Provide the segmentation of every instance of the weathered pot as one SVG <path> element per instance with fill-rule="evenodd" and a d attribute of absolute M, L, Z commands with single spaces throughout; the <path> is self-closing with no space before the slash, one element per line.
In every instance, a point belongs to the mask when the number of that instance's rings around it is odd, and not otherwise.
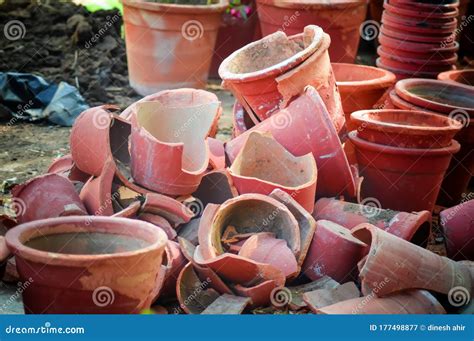
<path fill-rule="evenodd" d="M 452 155 L 460 150 L 460 144 L 453 139 L 450 146 L 436 149 L 406 148 L 387 146 L 366 141 L 358 137 L 355 131 L 349 134 L 350 139 L 356 148 L 356 153 L 361 175 L 364 179 L 362 186 L 362 197 L 378 200 L 383 208 L 409 212 L 426 210 L 432 212 L 438 195 L 442 180 L 448 168 Z"/>
<path fill-rule="evenodd" d="M 301 156 L 311 152 L 315 158 L 318 170 L 318 185 L 316 193 L 317 197 L 346 195 L 350 197 L 356 197 L 356 187 L 354 178 L 334 126 L 321 98 L 313 87 L 307 87 L 302 95 L 290 103 L 289 106 L 232 140 L 226 144 L 226 154 L 232 163 L 245 144 L 251 132 L 255 131 L 264 132 L 270 132 L 276 141 L 295 156 Z M 337 172 L 338 176 L 334 176 Z"/>
<path fill-rule="evenodd" d="M 354 130 L 355 128 L 351 121 L 350 116 L 352 112 L 365 109 L 371 109 L 388 89 L 395 84 L 396 78 L 394 74 L 386 70 L 374 67 L 362 65 L 339 63 L 331 63 L 334 72 L 338 88 L 341 95 L 342 103 L 345 115 L 346 126 L 348 131 Z"/>
<path fill-rule="evenodd" d="M 38 314 L 47 313 L 51 314 L 138 313 L 142 310 L 149 308 L 156 294 L 161 289 L 157 286 L 163 252 L 167 241 L 166 234 L 149 223 L 121 218 L 97 217 L 83 217 L 68 217 L 40 220 L 21 225 L 7 233 L 6 238 L 8 246 L 15 255 L 18 272 L 22 280 L 31 283 L 23 292 L 24 312 Z"/>
<path fill-rule="evenodd" d="M 273 139 L 270 133 L 251 132 L 246 142 L 229 169 L 234 184 L 240 194 L 251 193 L 258 193 L 268 195 L 275 189 L 279 188 L 288 193 L 309 212 L 313 211 L 315 199 L 317 175 L 316 161 L 311 153 L 296 158 L 281 145 Z"/>
<path fill-rule="evenodd" d="M 208 5 L 189 5 L 158 3 L 140 0 L 123 0 L 124 21 L 127 55 L 130 84 L 138 93 L 144 96 L 161 90 L 186 87 L 203 88 L 206 83 L 218 31 L 221 21 L 221 15 L 228 6 L 228 2 L 224 0 L 214 1 Z"/>
<path fill-rule="evenodd" d="M 87 212 L 72 182 L 66 178 L 58 174 L 50 173 L 33 178 L 22 184 L 14 187 L 12 191 L 12 197 L 11 209 L 15 212 L 18 223 L 24 223 L 41 219 L 72 215 L 87 215 Z"/>
<path fill-rule="evenodd" d="M 412 289 L 425 289 L 447 295 L 453 287 L 462 286 L 470 292 L 474 289 L 469 267 L 465 265 L 434 253 L 395 236 L 370 224 L 362 224 L 352 229 L 353 236 L 370 246 L 367 251 L 367 256 L 362 259 L 358 265 L 362 291 L 366 295 L 373 293 L 380 297 L 403 290 Z"/>
<path fill-rule="evenodd" d="M 306 25 L 314 24 L 322 27 L 324 31 L 330 35 L 333 43 L 329 51 L 332 60 L 336 62 L 342 62 L 353 63 L 356 56 L 360 38 L 359 28 L 366 16 L 368 1 L 362 0 L 342 0 L 329 2 L 321 1 L 297 1 L 257 0 L 258 12 L 263 36 L 282 30 L 291 34 L 295 34 L 301 32 Z"/>
<path fill-rule="evenodd" d="M 459 132 L 462 127 L 461 123 L 449 117 L 444 116 L 421 111 L 399 110 L 362 110 L 351 113 L 351 120 L 357 127 L 357 136 L 367 141 L 379 144 L 405 148 L 440 148 L 449 146 L 455 134 Z"/>
<path fill-rule="evenodd" d="M 317 280 L 325 276 L 328 276 L 340 283 L 344 283 L 352 280 L 357 277 L 357 263 L 362 259 L 364 251 L 367 245 L 352 236 L 348 229 L 330 221 L 326 220 L 320 220 L 316 222 L 316 229 L 305 261 L 302 268 L 304 274 L 312 280 Z"/>
<path fill-rule="evenodd" d="M 420 246 L 425 247 L 428 243 L 431 232 L 431 213 L 427 211 L 415 212 L 402 212 L 384 209 L 376 207 L 375 203 L 366 202 L 367 205 L 361 205 L 330 198 L 321 198 L 316 203 L 313 215 L 316 220 L 327 220 L 332 221 L 346 228 L 351 229 L 363 223 L 369 223 L 376 226 L 381 229 Z"/>
<path fill-rule="evenodd" d="M 161 216 L 165 218 L 174 228 L 181 224 L 189 222 L 193 218 L 194 214 L 187 206 L 176 200 L 170 197 L 156 193 L 151 193 L 146 195 L 145 201 L 142 206 L 142 213 L 149 213 Z"/>
<path fill-rule="evenodd" d="M 438 75 L 438 80 L 447 81 L 451 81 L 457 83 L 459 83 L 465 85 L 474 86 L 474 69 L 465 69 L 461 70 L 455 70 L 443 72 Z"/>
<path fill-rule="evenodd" d="M 443 229 L 446 245 L 447 256 L 452 259 L 457 260 L 474 260 L 474 200 L 469 200 L 458 205 L 442 211 L 440 214 L 440 223 Z"/>
<path fill-rule="evenodd" d="M 163 281 L 163 285 L 159 293 L 160 296 L 165 297 L 174 297 L 176 294 L 176 285 L 179 274 L 184 267 L 188 263 L 180 249 L 179 244 L 173 241 L 168 240 L 165 250 L 163 254 L 163 263 L 162 268 L 164 275 Z"/>
<path fill-rule="evenodd" d="M 209 147 L 206 138 L 220 109 L 220 104 L 215 95 L 209 96 L 204 95 L 197 90 L 190 89 L 165 92 L 161 100 L 149 102 L 141 102 L 136 104 L 131 118 L 132 124 L 132 130 L 130 146 L 132 176 L 137 183 L 152 190 L 169 195 L 187 195 L 196 190 L 209 164 Z M 180 102 L 180 98 L 186 98 L 189 102 Z M 194 95 L 197 97 L 196 101 L 188 98 Z"/>

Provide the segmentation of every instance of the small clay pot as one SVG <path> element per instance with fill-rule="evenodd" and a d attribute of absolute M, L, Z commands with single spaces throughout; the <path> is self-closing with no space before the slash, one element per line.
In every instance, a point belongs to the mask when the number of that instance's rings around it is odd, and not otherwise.
<path fill-rule="evenodd" d="M 453 41 L 453 35 L 452 33 L 441 35 L 431 36 L 419 34 L 399 29 L 400 28 L 391 27 L 390 25 L 384 24 L 381 28 L 381 33 L 389 37 L 394 39 L 405 40 L 413 42 L 428 43 L 436 43 L 440 44 L 446 41 Z"/>
<path fill-rule="evenodd" d="M 450 13 L 454 9 L 458 7 L 459 3 L 457 0 L 432 0 L 428 1 L 406 0 L 389 0 L 389 3 L 397 6 L 398 7 L 409 7 L 416 10 L 425 11 L 433 13 L 446 13 L 446 12 Z"/>
<path fill-rule="evenodd" d="M 440 148 L 449 146 L 455 134 L 461 130 L 462 124 L 455 120 L 445 116 L 420 111 L 400 110 L 362 110 L 351 113 L 351 120 L 357 127 L 357 136 L 367 141 L 379 144 L 404 148 Z"/>
<path fill-rule="evenodd" d="M 452 51 L 437 51 L 435 54 L 429 51 L 417 50 L 415 51 L 411 50 L 403 50 L 392 44 L 384 44 L 381 49 L 386 53 L 390 55 L 395 56 L 402 58 L 420 59 L 427 61 L 446 60 L 450 60 L 454 58 L 457 60 L 457 54 Z M 391 37 L 386 37 L 389 39 Z"/>
<path fill-rule="evenodd" d="M 443 45 L 439 44 L 414 42 L 397 39 L 389 37 L 383 34 L 379 34 L 379 40 L 380 44 L 384 47 L 388 47 L 396 49 L 413 53 L 430 53 L 434 55 L 436 53 L 456 53 L 459 49 L 459 43 L 455 42 L 449 42 Z M 423 32 L 420 33 L 424 34 Z"/>
<path fill-rule="evenodd" d="M 393 27 L 398 28 L 404 29 L 408 31 L 429 34 L 448 34 L 453 33 L 457 26 L 457 22 L 456 18 L 438 19 L 419 19 L 396 15 L 388 11 L 384 11 L 382 18 L 382 23 L 387 24 Z"/>
<path fill-rule="evenodd" d="M 455 70 L 443 72 L 438 75 L 438 79 L 444 81 L 451 81 L 457 83 L 459 83 L 465 85 L 474 86 L 474 69 L 466 69 L 462 70 Z"/>
<path fill-rule="evenodd" d="M 394 68 L 384 64 L 381 59 L 382 58 L 377 58 L 376 63 L 377 67 L 379 67 L 387 70 L 395 74 L 397 79 L 397 80 L 401 80 L 409 78 L 417 77 L 422 78 L 431 78 L 433 79 L 437 77 L 438 71 L 429 72 L 427 71 L 421 72 L 423 71 L 415 71 L 396 68 Z M 453 65 L 452 68 L 456 68 Z"/>
<path fill-rule="evenodd" d="M 120 218 L 82 216 L 84 217 L 65 217 L 39 220 L 21 225 L 9 231 L 6 236 L 8 246 L 15 256 L 17 268 L 22 281 L 29 282 L 29 286 L 22 293 L 26 313 L 41 314 L 60 314 L 139 313 L 144 309 L 148 309 L 160 288 L 156 283 L 162 283 L 159 277 L 163 252 L 167 242 L 165 233 L 151 224 L 135 220 Z"/>
<path fill-rule="evenodd" d="M 389 60 L 393 63 L 401 63 L 399 64 L 393 64 L 393 67 L 398 68 L 403 68 L 408 69 L 403 65 L 409 65 L 410 70 L 421 71 L 425 70 L 425 68 L 428 72 L 436 70 L 431 70 L 430 67 L 451 66 L 456 63 L 457 59 L 457 54 L 452 55 L 448 58 L 442 59 L 439 58 L 431 60 L 427 60 L 422 58 L 416 55 L 408 56 L 409 57 L 403 56 L 394 55 L 391 53 L 386 52 L 384 46 L 378 46 L 377 52 L 381 58 L 381 61 L 385 62 L 385 61 Z M 389 66 L 391 64 L 384 63 Z"/>
<path fill-rule="evenodd" d="M 447 147 L 432 149 L 391 147 L 366 141 L 357 136 L 357 132 L 353 131 L 348 135 L 355 147 L 360 173 L 365 178 L 361 188 L 363 198 L 373 198 L 379 201 L 382 207 L 407 212 L 426 210 L 432 212 L 440 189 L 441 183 L 453 154 L 460 150 L 460 145 L 455 140 Z"/>
<path fill-rule="evenodd" d="M 415 18 L 424 19 L 431 19 L 435 20 L 440 19 L 449 19 L 456 18 L 459 14 L 459 10 L 455 7 L 446 7 L 444 11 L 439 8 L 441 7 L 434 4 L 431 6 L 422 6 L 428 3 L 420 3 L 423 5 L 419 7 L 420 2 L 416 2 L 404 3 L 396 0 L 394 1 L 389 1 L 384 3 L 383 6 L 386 11 L 399 16 Z"/>

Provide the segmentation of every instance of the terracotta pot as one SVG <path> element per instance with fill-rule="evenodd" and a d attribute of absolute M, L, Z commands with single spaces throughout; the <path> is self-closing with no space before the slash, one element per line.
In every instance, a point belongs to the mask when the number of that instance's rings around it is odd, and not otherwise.
<path fill-rule="evenodd" d="M 432 3 L 432 6 L 423 6 L 427 3 L 420 3 L 423 5 L 419 6 L 420 2 L 400 3 L 402 2 L 394 1 L 385 2 L 383 5 L 384 8 L 387 12 L 406 17 L 415 18 L 428 19 L 432 20 L 441 19 L 449 19 L 456 18 L 459 14 L 459 10 L 455 7 L 447 7 L 442 11 L 440 6 Z"/>
<path fill-rule="evenodd" d="M 452 259 L 457 260 L 474 260 L 474 240 L 473 236 L 474 232 L 474 200 L 471 200 L 445 210 L 440 213 L 440 223 L 443 229 L 446 245 L 447 256 Z"/>
<path fill-rule="evenodd" d="M 392 38 L 387 36 L 383 34 L 379 34 L 379 40 L 380 44 L 385 48 L 386 47 L 409 52 L 414 53 L 429 53 L 433 55 L 440 53 L 446 54 L 447 53 L 456 53 L 459 49 L 459 43 L 455 42 L 449 43 L 443 45 L 439 44 L 414 42 Z M 424 31 L 419 33 L 424 34 Z"/>
<path fill-rule="evenodd" d="M 363 0 L 347 1 L 342 0 L 329 3 L 322 1 L 300 1 L 296 2 L 288 1 L 266 0 L 257 0 L 258 12 L 261 27 L 263 35 L 265 36 L 280 30 L 293 34 L 301 32 L 306 25 L 314 24 L 322 27 L 324 31 L 330 35 L 333 42 L 329 52 L 332 60 L 336 62 L 342 62 L 353 63 L 357 53 L 360 38 L 359 27 L 365 19 L 367 11 L 368 2 Z"/>
<path fill-rule="evenodd" d="M 415 245 L 369 224 L 362 224 L 352 230 L 352 234 L 363 242 L 370 246 L 366 257 L 362 259 L 358 266 L 359 268 L 362 292 L 366 295 L 371 294 L 381 297 L 403 290 L 412 289 L 425 289 L 447 295 L 453 287 L 462 286 L 470 292 L 473 288 L 470 271 L 468 266 L 438 255 L 428 250 Z"/>
<path fill-rule="evenodd" d="M 361 205 L 328 198 L 322 198 L 317 201 L 313 215 L 316 220 L 330 220 L 348 229 L 351 229 L 363 223 L 369 223 L 374 225 L 381 229 L 420 246 L 425 247 L 428 243 L 431 232 L 431 213 L 427 211 L 415 212 L 409 213 L 383 209 L 369 202 L 365 205 Z"/>
<path fill-rule="evenodd" d="M 165 233 L 148 223 L 121 218 L 96 217 L 68 217 L 40 220 L 21 225 L 8 232 L 6 236 L 8 246 L 15 255 L 18 272 L 23 281 L 29 281 L 30 285 L 23 291 L 23 300 L 26 313 L 42 314 L 127 313 L 137 313 L 150 307 L 153 299 L 160 288 L 155 285 L 159 282 L 159 275 L 162 256 L 167 240 Z M 90 243 L 92 237 L 96 242 Z"/>
<path fill-rule="evenodd" d="M 11 209 L 15 212 L 17 221 L 23 223 L 41 219 L 72 215 L 86 215 L 87 211 L 77 193 L 73 183 L 65 177 L 53 173 L 43 175 L 33 178 L 22 184 L 14 187 L 12 191 L 12 196 Z"/>
<path fill-rule="evenodd" d="M 370 0 L 369 3 L 369 10 L 370 18 L 375 21 L 379 23 L 380 23 L 384 8 L 383 9 L 384 0 Z"/>
<path fill-rule="evenodd" d="M 187 206 L 176 200 L 170 197 L 156 193 L 150 193 L 145 196 L 145 200 L 142 206 L 141 212 L 145 213 L 149 213 L 161 216 L 167 219 L 167 220 L 174 228 L 181 224 L 189 222 L 193 218 L 194 214 Z"/>
<path fill-rule="evenodd" d="M 381 28 L 381 33 L 393 39 L 405 40 L 413 42 L 428 43 L 436 43 L 441 44 L 446 41 L 450 42 L 454 39 L 453 33 L 450 33 L 430 36 L 411 32 L 390 26 L 391 25 L 384 24 Z"/>
<path fill-rule="evenodd" d="M 439 58 L 431 60 L 427 60 L 423 59 L 418 56 L 413 56 L 407 57 L 395 55 L 391 53 L 386 52 L 384 46 L 378 46 L 380 47 L 376 50 L 381 57 L 381 61 L 384 62 L 388 60 L 393 63 L 400 63 L 398 64 L 393 64 L 395 68 L 403 68 L 418 71 L 419 70 L 423 72 L 424 68 L 419 66 L 424 62 L 425 68 L 429 71 L 435 71 L 428 68 L 433 67 L 451 66 L 456 63 L 457 59 L 457 54 L 444 59 Z M 404 65 L 411 65 L 407 68 Z M 391 64 L 385 63 L 389 66 Z"/>
<path fill-rule="evenodd" d="M 407 70 L 398 68 L 394 68 L 384 64 L 381 59 L 382 58 L 377 58 L 376 63 L 377 67 L 379 67 L 387 70 L 395 74 L 397 78 L 397 80 L 403 80 L 409 78 L 417 77 L 422 78 L 430 78 L 435 79 L 439 71 L 434 71 L 430 72 L 426 71 L 419 71 Z M 452 66 L 453 70 L 456 67 Z"/>
<path fill-rule="evenodd" d="M 457 59 L 457 54 L 453 51 L 449 49 L 446 51 L 440 50 L 433 53 L 429 51 L 417 50 L 403 50 L 397 47 L 397 43 L 392 41 L 392 44 L 384 44 L 381 48 L 384 52 L 393 56 L 397 56 L 403 58 L 418 59 L 422 59 L 428 61 L 445 60 Z M 399 44 L 401 48 L 404 48 L 403 44 Z M 390 37 L 383 36 L 389 40 Z"/>
<path fill-rule="evenodd" d="M 317 197 L 346 195 L 350 197 L 356 197 L 356 190 L 355 181 L 333 124 L 322 100 L 315 89 L 311 87 L 307 87 L 304 94 L 291 102 L 287 108 L 282 110 L 226 144 L 226 154 L 232 163 L 245 144 L 252 131 L 270 132 L 275 139 L 279 143 L 295 156 L 302 156 L 312 152 L 315 158 L 318 170 L 318 185 L 316 193 Z M 333 175 L 337 173 L 337 178 Z"/>
<path fill-rule="evenodd" d="M 437 149 L 405 148 L 386 146 L 366 141 L 358 137 L 356 132 L 350 132 L 349 137 L 356 148 L 356 153 L 361 175 L 365 178 L 362 187 L 362 198 L 374 198 L 379 201 L 382 207 L 406 212 L 427 210 L 431 212 L 434 207 L 441 183 L 453 154 L 459 151 L 460 147 L 459 143 L 453 140 L 450 146 Z"/>
<path fill-rule="evenodd" d="M 462 70 L 456 70 L 443 72 L 438 75 L 438 79 L 444 81 L 450 81 L 463 84 L 463 85 L 467 85 L 474 86 L 474 69 L 466 69 Z"/>
<path fill-rule="evenodd" d="M 247 112 L 241 104 L 236 100 L 233 107 L 233 113 L 232 138 L 235 138 L 254 126 L 255 124 L 250 117 Z"/>
<path fill-rule="evenodd" d="M 437 301 L 435 297 L 425 290 L 410 290 L 383 297 L 376 297 L 372 295 L 351 299 L 318 309 L 317 314 L 446 314 L 446 312 L 441 304 Z"/>
<path fill-rule="evenodd" d="M 304 263 L 302 269 L 305 275 L 312 280 L 317 280 L 325 276 L 328 276 L 340 283 L 344 283 L 352 280 L 357 277 L 357 264 L 363 256 L 363 252 L 367 245 L 352 236 L 349 230 L 335 223 L 325 220 L 320 220 L 316 222 L 316 228 L 311 245 Z"/>
<path fill-rule="evenodd" d="M 281 145 L 272 138 L 271 134 L 256 131 L 250 133 L 248 139 L 229 169 L 234 184 L 240 194 L 251 193 L 258 193 L 268 195 L 275 189 L 279 188 L 288 193 L 309 212 L 313 211 L 315 199 L 317 175 L 316 163 L 312 154 L 310 153 L 300 157 L 295 157 Z"/>
<path fill-rule="evenodd" d="M 87 174 L 78 169 L 74 162 L 71 154 L 67 154 L 63 156 L 54 160 L 47 169 L 46 173 L 52 173 L 61 175 L 67 178 L 72 181 L 76 181 L 84 183 L 90 178 L 90 174 Z"/>
<path fill-rule="evenodd" d="M 208 169 L 213 170 L 221 170 L 225 169 L 225 150 L 223 141 L 208 137 L 207 140 L 209 147 L 209 164 Z"/>
<path fill-rule="evenodd" d="M 162 268 L 164 271 L 163 285 L 159 293 L 159 295 L 166 298 L 170 297 L 174 297 L 176 294 L 176 285 L 179 274 L 184 267 L 187 263 L 187 261 L 180 249 L 180 247 L 178 243 L 168 240 L 165 250 L 163 254 L 163 263 Z"/>
<path fill-rule="evenodd" d="M 362 139 L 374 143 L 396 147 L 407 148 L 440 148 L 449 146 L 455 134 L 461 130 L 462 124 L 454 119 L 444 116 L 421 111 L 399 110 L 382 110 L 363 110 L 352 113 L 351 116 L 352 121 L 357 127 L 357 136 Z"/>
<path fill-rule="evenodd" d="M 426 2 L 414 0 L 390 0 L 391 4 L 402 7 L 409 7 L 417 9 L 417 10 L 433 12 L 434 13 L 443 13 L 447 12 L 450 13 L 454 9 L 458 7 L 459 3 L 458 1 L 454 0 L 440 1 L 442 0 L 428 1 L 424 1 Z"/>
<path fill-rule="evenodd" d="M 132 131 L 130 144 L 131 164 L 131 169 L 134 180 L 139 184 L 145 187 L 158 192 L 171 195 L 187 195 L 196 190 L 209 164 L 209 147 L 206 138 L 220 109 L 220 103 L 215 95 L 202 91 L 190 89 L 182 89 L 169 92 L 164 92 L 161 101 L 145 102 L 137 103 L 132 116 Z M 186 98 L 189 102 L 181 102 L 181 98 Z M 146 166 L 153 164 L 151 168 Z"/>
<path fill-rule="evenodd" d="M 356 110 L 371 109 L 388 89 L 395 84 L 396 78 L 394 74 L 388 71 L 378 68 L 369 66 L 340 63 L 332 63 L 332 67 L 335 75 L 336 81 L 341 97 L 345 115 L 346 126 L 348 131 L 355 129 L 350 119 L 350 114 Z"/>
<path fill-rule="evenodd" d="M 402 70 L 408 73 L 423 74 L 429 74 L 431 78 L 433 73 L 437 74 L 437 73 L 454 69 L 453 64 L 441 64 L 437 65 L 433 64 L 428 64 L 424 65 L 420 62 L 414 63 L 410 61 L 408 62 L 401 61 L 400 59 L 394 58 L 386 58 L 381 56 L 378 60 L 379 60 L 379 64 L 383 65 L 389 69 Z"/>
<path fill-rule="evenodd" d="M 184 87 L 203 88 L 206 83 L 218 31 L 221 21 L 221 15 L 228 6 L 227 0 L 220 0 L 208 5 L 189 5 L 156 3 L 140 0 L 123 0 L 124 22 L 130 85 L 140 94 L 144 96 L 161 90 Z"/>
<path fill-rule="evenodd" d="M 457 26 L 457 22 L 456 18 L 436 19 L 416 18 L 412 18 L 404 16 L 397 15 L 389 12 L 390 11 L 384 11 L 382 18 L 382 23 L 387 24 L 393 27 L 403 29 L 408 31 L 415 32 L 430 34 L 434 35 L 445 34 L 450 34 L 454 32 Z"/>

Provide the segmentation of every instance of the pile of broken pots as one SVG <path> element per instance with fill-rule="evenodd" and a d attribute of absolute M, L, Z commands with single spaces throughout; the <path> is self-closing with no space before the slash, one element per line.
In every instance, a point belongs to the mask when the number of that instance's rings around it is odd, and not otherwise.
<path fill-rule="evenodd" d="M 431 232 L 432 212 L 444 173 L 439 169 L 420 175 L 428 166 L 417 166 L 421 155 L 430 154 L 429 164 L 442 157 L 445 172 L 452 152 L 460 146 L 452 138 L 463 127 L 449 117 L 423 112 L 391 111 L 359 112 L 352 116 L 359 129 L 347 134 L 343 109 L 327 51 L 331 39 L 317 26 L 307 26 L 302 34 L 288 37 L 280 31 L 237 51 L 224 61 L 219 70 L 225 84 L 234 94 L 255 126 L 247 129 L 241 120 L 234 127 L 234 138 L 225 144 L 214 138 L 222 108 L 217 96 L 204 90 L 187 89 L 167 90 L 145 97 L 120 113 L 115 106 L 106 105 L 89 109 L 79 116 L 71 132 L 71 154 L 54 161 L 47 173 L 14 188 L 12 203 L 17 214 L 15 220 L 2 219 L 9 229 L 3 241 L 14 256 L 7 261 L 8 278 L 30 282 L 22 293 L 26 313 L 139 313 L 151 307 L 153 311 L 196 314 L 285 313 L 356 314 L 443 313 L 463 310 L 473 291 L 474 278 L 472 217 L 474 205 L 473 199 L 442 212 L 441 219 L 448 243 L 448 259 L 426 249 Z M 370 152 L 384 155 L 374 167 L 364 160 Z M 383 187 L 391 166 L 400 180 L 388 175 L 396 188 Z M 365 187 L 373 190 L 373 197 L 359 198 Z M 356 146 L 356 158 L 345 145 L 351 142 Z M 390 160 L 403 154 L 410 157 L 398 163 Z M 403 179 L 398 167 L 416 178 Z M 10 256 L 8 249 L 1 248 L 4 260 Z M 429 123 L 417 127 L 418 119 Z"/>

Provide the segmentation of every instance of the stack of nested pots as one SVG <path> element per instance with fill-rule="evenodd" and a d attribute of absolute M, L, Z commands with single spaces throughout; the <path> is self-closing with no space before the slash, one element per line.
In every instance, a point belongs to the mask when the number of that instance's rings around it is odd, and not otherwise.
<path fill-rule="evenodd" d="M 461 145 L 461 151 L 454 156 L 444 179 L 438 201 L 441 206 L 451 207 L 460 201 L 469 184 L 470 179 L 474 174 L 474 87 L 447 81 L 420 79 L 407 79 L 399 81 L 389 95 L 388 106 L 401 109 L 430 112 L 444 115 L 459 121 L 462 128 L 455 138 Z"/>
<path fill-rule="evenodd" d="M 459 0 L 433 0 L 427 1 L 405 0 L 387 0 L 384 4 L 384 11 L 382 17 L 382 26 L 379 38 L 380 45 L 377 51 L 379 56 L 377 60 L 377 66 L 396 73 L 398 80 L 412 77 L 435 78 L 441 72 L 455 69 L 459 45 L 456 39 L 456 34 Z"/>
<path fill-rule="evenodd" d="M 461 124 L 452 118 L 436 114 L 418 111 L 391 109 L 363 110 L 352 113 L 351 120 L 358 129 L 349 133 L 349 137 L 355 148 L 360 174 L 364 179 L 361 189 L 362 202 L 370 203 L 380 208 L 409 212 L 426 210 L 433 211 L 440 187 L 453 155 L 459 151 L 461 145 L 452 138 L 461 130 Z"/>

